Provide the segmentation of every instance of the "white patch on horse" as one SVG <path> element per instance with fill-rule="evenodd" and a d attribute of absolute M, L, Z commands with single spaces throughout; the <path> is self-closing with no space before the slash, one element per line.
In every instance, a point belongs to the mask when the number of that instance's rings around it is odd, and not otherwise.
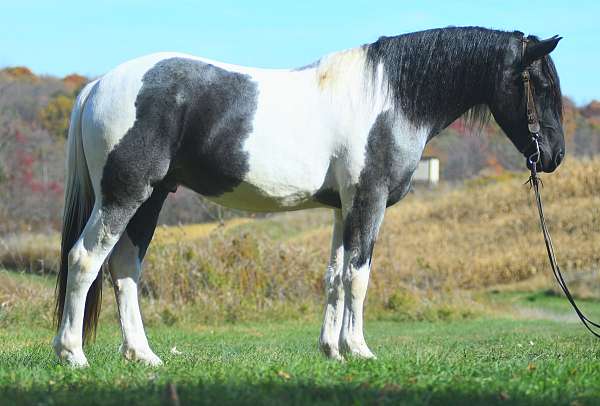
<path fill-rule="evenodd" d="M 157 366 L 162 364 L 160 358 L 150 349 L 144 329 L 138 301 L 138 291 L 137 287 L 141 271 L 141 265 L 138 248 L 134 246 L 129 236 L 124 233 L 110 255 L 109 268 L 113 281 L 118 307 L 121 325 L 123 340 L 120 350 L 124 357 L 129 360 L 140 361 L 150 366 Z"/>
<path fill-rule="evenodd" d="M 90 219 L 82 235 L 71 250 L 69 254 L 69 271 L 67 285 L 67 293 L 61 326 L 53 342 L 53 346 L 58 358 L 72 366 L 80 367 L 89 365 L 82 349 L 83 322 L 84 312 L 87 293 L 104 261 L 116 242 L 118 237 L 108 233 L 101 221 L 101 214 L 98 204 L 91 214 Z"/>
<path fill-rule="evenodd" d="M 339 339 L 341 330 L 344 311 L 344 293 L 342 281 L 342 273 L 344 268 L 343 223 L 343 219 L 341 210 L 335 210 L 334 215 L 334 228 L 332 238 L 330 258 L 325 277 L 326 304 L 325 305 L 324 317 L 319 340 L 319 345 L 322 352 L 327 356 L 331 358 L 338 359 L 342 359 L 339 349 Z"/>
<path fill-rule="evenodd" d="M 385 108 L 387 101 L 376 92 L 368 91 L 370 84 L 364 77 L 364 49 L 358 48 L 326 56 L 317 67 L 298 71 L 252 71 L 252 77 L 259 85 L 259 100 L 252 131 L 244 145 L 244 151 L 249 155 L 249 170 L 242 184 L 233 191 L 210 199 L 225 206 L 262 211 L 273 211 L 305 208 L 321 206 L 311 198 L 321 188 L 341 189 L 356 183 L 364 164 L 365 150 L 369 129 L 380 111 Z M 326 176 L 331 169 L 334 175 L 332 184 L 326 184 Z M 368 104 L 358 103 L 367 97 L 371 93 Z"/>

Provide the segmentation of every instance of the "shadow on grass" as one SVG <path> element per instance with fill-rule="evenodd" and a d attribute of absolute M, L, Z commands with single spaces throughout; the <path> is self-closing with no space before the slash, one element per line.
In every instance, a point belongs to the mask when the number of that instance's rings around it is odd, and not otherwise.
<path fill-rule="evenodd" d="M 395 404 L 418 405 L 545 405 L 556 402 L 557 398 L 549 399 L 540 399 L 529 396 L 512 396 L 506 393 L 472 393 L 456 390 L 442 389 L 404 388 L 397 385 L 387 385 L 376 389 L 364 383 L 355 385 L 350 383 L 331 386 L 316 386 L 311 384 L 279 382 L 257 384 L 195 383 L 165 384 L 151 383 L 145 386 L 126 387 L 123 382 L 116 382 L 119 388 L 99 388 L 92 385 L 77 385 L 56 390 L 49 388 L 33 387 L 26 390 L 7 388 L 0 389 L 0 404 L 15 405 L 27 404 L 48 405 L 140 405 L 149 406 L 154 405 L 227 404 L 253 405 L 334 404 Z M 577 404 L 593 404 L 597 399 L 579 398 Z M 574 399 L 563 399 L 560 403 L 568 404 Z"/>

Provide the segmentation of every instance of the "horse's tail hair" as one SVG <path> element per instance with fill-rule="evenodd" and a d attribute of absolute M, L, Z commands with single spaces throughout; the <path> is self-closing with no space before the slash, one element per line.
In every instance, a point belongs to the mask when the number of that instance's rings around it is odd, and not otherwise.
<path fill-rule="evenodd" d="M 65 185 L 64 205 L 61 244 L 61 256 L 55 291 L 55 302 L 54 319 L 55 327 L 59 329 L 62 321 L 68 277 L 69 252 L 80 237 L 85 226 L 91 214 L 95 199 L 83 147 L 81 122 L 85 103 L 94 85 L 93 81 L 84 87 L 79 94 L 72 110 L 66 150 L 67 155 Z M 102 274 L 101 269 L 86 296 L 83 329 L 83 338 L 84 342 L 95 336 L 95 331 L 99 316 L 101 300 Z"/>

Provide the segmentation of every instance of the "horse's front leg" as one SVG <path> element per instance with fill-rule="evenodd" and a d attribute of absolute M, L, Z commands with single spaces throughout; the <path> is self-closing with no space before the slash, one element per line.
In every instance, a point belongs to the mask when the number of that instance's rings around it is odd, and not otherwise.
<path fill-rule="evenodd" d="M 319 340 L 319 346 L 321 350 L 327 357 L 335 359 L 342 359 L 338 348 L 344 308 L 344 293 L 342 281 L 343 261 L 344 257 L 343 240 L 343 218 L 341 210 L 334 210 L 334 222 L 330 258 L 325 278 L 326 300 L 323 323 Z"/>
<path fill-rule="evenodd" d="M 372 253 L 379 229 L 384 216 L 387 198 L 387 191 L 375 189 L 359 191 L 354 197 L 351 208 L 345 217 L 343 238 L 344 252 L 344 268 L 342 278 L 345 298 L 342 325 L 339 340 L 339 348 L 344 356 L 354 356 L 362 358 L 376 358 L 368 347 L 364 338 L 363 329 L 363 306 L 369 279 Z"/>

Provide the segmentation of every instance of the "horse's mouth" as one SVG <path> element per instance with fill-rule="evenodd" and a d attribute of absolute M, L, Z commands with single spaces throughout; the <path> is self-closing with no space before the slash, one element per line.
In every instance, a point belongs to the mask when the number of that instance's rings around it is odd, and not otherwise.
<path fill-rule="evenodd" d="M 553 173 L 559 165 L 562 159 L 557 160 L 547 159 L 544 158 L 544 154 L 541 152 L 540 158 L 535 162 L 535 166 L 536 172 Z M 532 169 L 533 164 L 530 158 L 526 154 L 526 165 L 529 170 L 533 170 Z"/>

